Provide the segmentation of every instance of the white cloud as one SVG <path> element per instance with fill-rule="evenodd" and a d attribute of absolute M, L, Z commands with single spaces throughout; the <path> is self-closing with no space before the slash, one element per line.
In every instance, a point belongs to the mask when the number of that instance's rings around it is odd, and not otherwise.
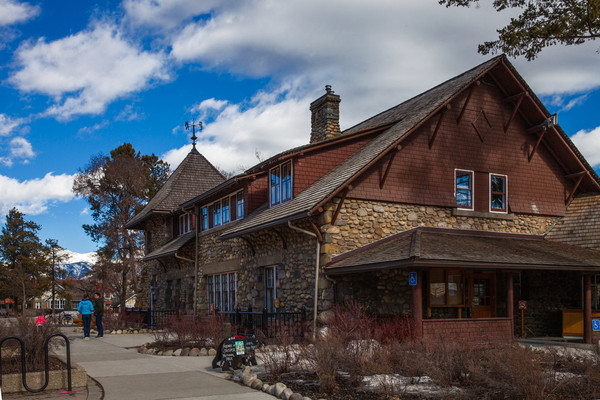
<path fill-rule="evenodd" d="M 18 127 L 23 123 L 23 119 L 15 119 L 8 116 L 0 113 L 0 137 L 9 135 Z"/>
<path fill-rule="evenodd" d="M 5 26 L 24 22 L 38 15 L 41 9 L 37 6 L 32 6 L 27 3 L 23 3 L 12 0 L 0 0 L 0 26 Z"/>
<path fill-rule="evenodd" d="M 238 172 L 257 163 L 254 153 L 258 151 L 267 157 L 285 149 L 306 143 L 310 126 L 310 114 L 308 110 L 309 98 L 297 97 L 294 86 L 289 86 L 274 93 L 261 92 L 254 97 L 249 104 L 228 104 L 223 107 L 212 123 L 207 124 L 199 135 L 197 146 L 198 150 L 214 165 L 229 171 L 234 171 Z M 171 164 L 173 170 L 191 150 L 190 144 L 181 148 L 172 150 L 164 154 L 162 158 Z"/>
<path fill-rule="evenodd" d="M 47 42 L 43 37 L 36 42 L 27 42 L 21 45 L 16 52 L 16 60 L 19 70 L 10 77 L 10 82 L 22 91 L 45 94 L 54 97 L 56 104 L 47 109 L 46 114 L 65 120 L 76 114 L 101 114 L 107 105 L 113 101 L 144 89 L 154 81 L 167 79 L 168 75 L 165 71 L 165 58 L 163 54 L 143 51 L 128 42 L 114 25 L 98 22 L 89 29 L 56 41 Z"/>
<path fill-rule="evenodd" d="M 17 158 L 28 159 L 34 157 L 35 155 L 32 148 L 31 143 L 22 137 L 16 137 L 11 140 L 9 144 L 10 148 L 10 154 L 11 158 Z"/>
<path fill-rule="evenodd" d="M 90 135 L 97 131 L 102 129 L 108 126 L 108 121 L 105 120 L 101 122 L 91 126 L 87 126 L 83 127 L 78 130 L 78 135 Z"/>
<path fill-rule="evenodd" d="M 146 27 L 151 27 L 162 31 L 174 28 L 183 21 L 189 20 L 194 16 L 201 14 L 207 13 L 219 2 L 216 0 L 205 1 L 191 0 L 125 0 L 122 5 L 126 12 L 128 21 L 135 25 Z"/>
<path fill-rule="evenodd" d="M 43 177 L 29 180 L 21 181 L 6 176 L 0 175 L 0 186 L 2 189 L 0 192 L 0 215 L 6 215 L 12 207 L 16 207 L 25 214 L 36 215 L 44 213 L 53 202 L 66 202 L 71 200 L 75 197 L 72 190 L 74 175 L 60 174 L 62 175 L 55 175 L 51 172 Z"/>
<path fill-rule="evenodd" d="M 600 167 L 600 126 L 592 130 L 583 130 L 579 131 L 571 137 L 572 140 L 589 163 L 595 168 Z"/>

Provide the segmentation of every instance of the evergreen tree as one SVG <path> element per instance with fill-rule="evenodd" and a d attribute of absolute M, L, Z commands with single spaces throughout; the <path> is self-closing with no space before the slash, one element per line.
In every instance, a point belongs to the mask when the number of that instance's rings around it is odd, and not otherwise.
<path fill-rule="evenodd" d="M 125 308 L 125 300 L 130 292 L 137 292 L 138 282 L 138 268 L 137 257 L 142 254 L 143 236 L 141 232 L 127 230 L 123 227 L 159 189 L 168 177 L 169 165 L 154 155 L 142 155 L 134 149 L 131 144 L 125 143 L 110 152 L 110 156 L 100 155 L 92 157 L 88 165 L 75 178 L 73 189 L 76 194 L 86 199 L 90 205 L 91 213 L 95 223 L 83 226 L 84 231 L 96 242 L 100 245 L 96 274 L 104 285 L 111 283 L 121 302 L 121 310 Z"/>
<path fill-rule="evenodd" d="M 0 259 L 1 263 L 0 282 L 0 290 L 4 297 L 15 299 L 15 305 L 20 303 L 24 314 L 27 302 L 32 297 L 41 295 L 48 286 L 48 261 L 45 249 L 37 235 L 40 226 L 34 222 L 25 220 L 24 214 L 13 208 L 8 214 L 0 236 Z"/>
<path fill-rule="evenodd" d="M 499 35 L 498 40 L 485 42 L 478 47 L 478 51 L 483 54 L 503 52 L 513 57 L 523 55 L 531 62 L 545 47 L 558 44 L 569 45 L 576 45 L 600 38 L 600 0 L 493 0 L 493 7 L 499 12 L 508 9 L 520 9 L 521 13 L 517 18 L 511 18 L 509 25 L 497 31 Z M 448 6 L 469 6 L 474 3 L 478 4 L 480 0 L 440 0 L 439 3 Z"/>

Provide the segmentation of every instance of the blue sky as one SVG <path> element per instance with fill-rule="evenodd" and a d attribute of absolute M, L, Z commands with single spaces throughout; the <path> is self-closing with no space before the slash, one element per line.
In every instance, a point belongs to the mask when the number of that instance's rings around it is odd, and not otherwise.
<path fill-rule="evenodd" d="M 42 226 L 41 238 L 56 238 L 63 247 L 82 254 L 96 249 L 80 226 L 91 222 L 85 201 L 74 197 L 71 191 L 73 176 L 97 153 L 106 153 L 126 141 L 143 153 L 159 155 L 175 167 L 190 149 L 188 132 L 183 129 L 184 122 L 194 119 L 205 122 L 197 147 L 210 161 L 223 169 L 237 171 L 256 162 L 255 151 L 266 157 L 284 149 L 306 143 L 309 137 L 309 103 L 323 93 L 324 84 L 330 84 L 341 97 L 341 124 L 343 129 L 401 102 L 490 58 L 476 53 L 477 43 L 495 38 L 495 30 L 507 22 L 511 14 L 494 12 L 486 1 L 471 9 L 446 9 L 433 0 L 373 0 L 367 3 L 356 0 L 238 0 L 209 0 L 38 1 L 0 0 L 0 212 L 3 217 L 14 205 Z M 600 42 L 577 46 L 548 48 L 536 61 L 511 60 L 551 112 L 558 112 L 561 125 L 596 169 L 600 168 Z"/>

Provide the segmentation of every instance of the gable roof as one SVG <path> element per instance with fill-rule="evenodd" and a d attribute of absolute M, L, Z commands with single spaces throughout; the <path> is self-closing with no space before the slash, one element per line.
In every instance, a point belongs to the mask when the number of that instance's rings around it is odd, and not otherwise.
<path fill-rule="evenodd" d="M 501 55 L 493 58 L 421 94 L 344 131 L 341 135 L 331 140 L 332 143 L 343 140 L 350 136 L 382 127 L 386 128 L 367 144 L 295 197 L 290 201 L 275 207 L 257 210 L 239 223 L 224 231 L 221 238 L 225 239 L 316 214 L 320 208 L 337 195 L 355 179 L 398 145 L 400 142 L 472 85 L 492 70 L 500 76 L 503 84 L 506 83 L 505 95 L 509 97 L 515 94 L 525 93 L 531 101 L 522 103 L 519 113 L 527 115 L 528 124 L 540 124 L 551 115 L 510 63 L 505 56 Z M 600 191 L 600 179 L 576 148 L 570 139 L 559 126 L 554 126 L 557 135 L 545 135 L 545 141 L 551 146 L 558 147 L 565 160 L 559 161 L 567 173 L 585 171 L 587 189 L 593 187 L 595 191 Z M 278 160 L 289 151 L 271 158 L 270 161 Z M 265 165 L 265 161 L 248 171 L 255 171 L 258 166 Z"/>
<path fill-rule="evenodd" d="M 205 192 L 217 185 L 221 183 L 225 180 L 221 173 L 201 154 L 194 147 L 192 150 L 169 177 L 165 183 L 156 194 L 146 205 L 143 209 L 134 216 L 131 220 L 126 223 L 124 227 L 128 229 L 138 229 L 140 223 L 149 217 L 154 214 L 164 214 L 169 213 L 177 209 L 180 204 L 185 202 L 190 199 L 196 194 Z"/>
<path fill-rule="evenodd" d="M 536 269 L 547 270 L 600 271 L 600 251 L 562 243 L 545 240 L 544 236 L 482 231 L 424 227 L 418 227 L 391 236 L 333 258 L 325 268 L 327 274 L 338 274 L 362 272 L 403 266 L 420 267 L 468 267 L 502 269 Z"/>
<path fill-rule="evenodd" d="M 547 235 L 548 239 L 585 247 L 600 249 L 600 195 L 583 195 L 575 198 L 571 203 L 567 209 L 566 214 Z"/>
<path fill-rule="evenodd" d="M 194 230 L 185 234 L 179 236 L 166 243 L 162 246 L 141 258 L 140 261 L 149 261 L 155 259 L 164 257 L 176 254 L 178 250 L 194 238 L 195 238 L 196 234 Z"/>
<path fill-rule="evenodd" d="M 496 57 L 405 102 L 345 131 L 338 138 L 377 127 L 381 125 L 394 124 L 347 159 L 341 164 L 334 168 L 289 202 L 251 214 L 237 225 L 224 232 L 221 238 L 227 238 L 287 221 L 297 219 L 311 215 L 312 210 L 326 199 L 333 197 L 338 189 L 342 187 L 352 178 L 376 162 L 379 156 L 388 150 L 395 147 L 397 142 L 414 130 L 430 116 L 438 111 L 447 103 L 497 64 L 501 57 Z"/>

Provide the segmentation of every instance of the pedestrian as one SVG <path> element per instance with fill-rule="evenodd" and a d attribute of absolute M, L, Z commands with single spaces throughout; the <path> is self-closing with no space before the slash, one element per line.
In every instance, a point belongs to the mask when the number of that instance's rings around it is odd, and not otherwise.
<path fill-rule="evenodd" d="M 89 298 L 88 294 L 84 294 L 82 301 L 78 304 L 78 312 L 81 314 L 82 318 L 84 333 L 84 340 L 89 340 L 90 336 L 90 328 L 92 316 L 94 309 L 93 305 Z"/>
<path fill-rule="evenodd" d="M 45 317 L 44 317 L 42 312 L 39 312 L 36 321 L 37 326 L 41 327 L 42 326 L 46 323 L 46 321 Z"/>
<path fill-rule="evenodd" d="M 104 309 L 104 300 L 101 296 L 99 292 L 95 292 L 93 297 L 94 299 L 93 301 L 94 313 L 96 320 L 96 325 L 98 333 L 96 337 L 99 338 L 103 337 L 103 329 L 102 320 Z"/>

